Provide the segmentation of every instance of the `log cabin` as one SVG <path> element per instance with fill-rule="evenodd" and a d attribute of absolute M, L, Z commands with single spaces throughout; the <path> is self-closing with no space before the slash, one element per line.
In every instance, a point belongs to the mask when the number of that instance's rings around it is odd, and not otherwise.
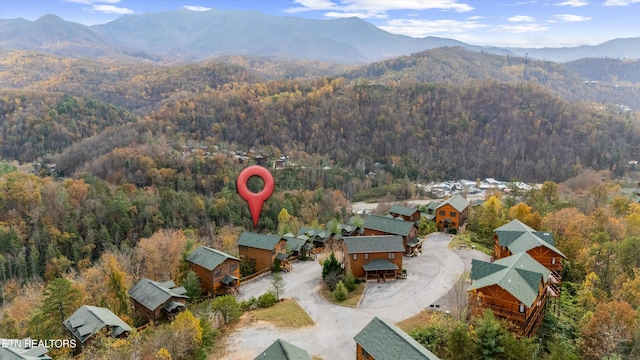
<path fill-rule="evenodd" d="M 162 318 L 167 317 L 171 318 L 177 313 L 186 309 L 186 302 L 188 298 L 184 287 L 177 287 L 173 281 L 157 282 L 144 278 L 134 284 L 128 293 L 135 310 L 144 317 L 150 321 L 156 321 Z"/>
<path fill-rule="evenodd" d="M 390 359 L 405 360 L 438 360 L 440 359 L 398 327 L 375 316 L 354 338 L 356 345 L 356 360 L 386 360 Z"/>
<path fill-rule="evenodd" d="M 313 360 L 307 351 L 292 344 L 280 339 L 276 339 L 269 347 L 262 351 L 260 353 L 254 360 Z"/>
<path fill-rule="evenodd" d="M 285 260 L 288 256 L 287 254 L 286 241 L 282 236 L 261 234 L 249 232 L 244 232 L 238 240 L 239 252 L 239 256 L 241 260 L 253 265 L 254 271 L 257 272 L 269 269 L 273 266 L 276 259 Z"/>
<path fill-rule="evenodd" d="M 392 205 L 388 213 L 395 218 L 399 217 L 406 221 L 411 221 L 415 223 L 418 223 L 421 217 L 421 214 L 418 208 L 412 207 L 408 207 L 397 205 Z"/>
<path fill-rule="evenodd" d="M 452 229 L 457 233 L 462 232 L 465 228 L 468 215 L 468 209 L 470 202 L 460 195 L 454 195 L 454 196 L 444 201 L 438 205 L 435 211 L 435 222 L 439 231 L 448 231 Z"/>
<path fill-rule="evenodd" d="M 121 319 L 106 308 L 84 305 L 79 308 L 68 318 L 63 321 L 63 324 L 68 331 L 77 341 L 78 346 L 74 350 L 79 353 L 94 337 L 100 333 L 105 332 L 110 336 L 114 338 L 126 337 L 131 332 L 132 328 Z"/>
<path fill-rule="evenodd" d="M 406 255 L 411 255 L 420 250 L 422 244 L 417 235 L 418 228 L 414 222 L 395 218 L 387 216 L 369 215 L 365 220 L 363 226 L 363 236 L 392 235 L 396 235 L 401 236 Z"/>
<path fill-rule="evenodd" d="M 187 258 L 190 270 L 194 271 L 200 280 L 201 287 L 205 293 L 210 294 L 214 296 L 228 294 L 237 294 L 240 283 L 240 259 L 237 258 L 218 250 L 205 246 L 201 246 L 193 251 Z"/>
<path fill-rule="evenodd" d="M 512 220 L 512 221 L 494 230 L 494 240 L 493 259 L 500 259 L 519 252 L 526 252 L 537 261 L 552 272 L 553 279 L 553 283 L 558 287 L 562 279 L 560 275 L 563 269 L 563 264 L 566 257 L 560 250 L 555 247 L 555 243 L 551 233 L 536 231 L 518 220 Z"/>
<path fill-rule="evenodd" d="M 378 236 L 365 236 L 345 237 L 342 244 L 344 257 L 343 262 L 345 269 L 350 269 L 356 278 L 363 278 L 369 280 L 391 280 L 395 279 L 399 276 L 402 269 L 402 264 L 404 248 L 401 237 L 396 235 L 380 235 Z"/>
<path fill-rule="evenodd" d="M 467 289 L 470 298 L 469 303 L 472 315 L 479 315 L 486 309 L 491 309 L 495 317 L 508 320 L 511 324 L 511 330 L 518 336 L 532 336 L 536 332 L 543 320 L 546 301 L 550 291 L 551 271 L 538 262 L 525 251 L 520 253 L 491 262 L 487 262 L 473 259 L 470 277 L 474 283 Z"/>

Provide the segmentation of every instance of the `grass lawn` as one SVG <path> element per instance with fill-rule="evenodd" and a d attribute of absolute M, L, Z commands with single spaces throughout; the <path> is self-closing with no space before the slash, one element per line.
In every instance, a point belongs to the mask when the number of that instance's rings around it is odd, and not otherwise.
<path fill-rule="evenodd" d="M 477 242 L 473 241 L 473 236 L 469 233 L 465 233 L 463 234 L 459 234 L 454 237 L 449 244 L 447 248 L 455 250 L 462 246 L 466 246 L 466 249 L 471 249 L 472 246 L 475 246 L 475 249 L 484 253 L 490 255 L 492 254 L 492 250 Z"/>
<path fill-rule="evenodd" d="M 366 282 L 358 284 L 355 290 L 351 292 L 347 293 L 347 299 L 339 302 L 335 300 L 332 292 L 325 288 L 321 289 L 321 294 L 324 299 L 332 303 L 344 306 L 353 307 L 357 307 L 363 294 L 366 287 Z"/>
<path fill-rule="evenodd" d="M 299 305 L 294 299 L 286 299 L 269 308 L 259 309 L 250 312 L 255 319 L 268 322 L 278 327 L 291 328 L 296 328 L 314 325 L 314 321 L 309 316 Z"/>
<path fill-rule="evenodd" d="M 412 330 L 418 328 L 423 328 L 430 324 L 431 322 L 436 321 L 444 315 L 440 312 L 436 312 L 429 310 L 424 310 L 419 313 L 396 324 L 399 328 L 408 333 Z"/>

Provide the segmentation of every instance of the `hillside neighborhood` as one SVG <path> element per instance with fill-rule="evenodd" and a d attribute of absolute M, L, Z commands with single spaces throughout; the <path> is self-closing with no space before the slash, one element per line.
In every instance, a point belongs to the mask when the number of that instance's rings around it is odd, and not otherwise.
<path fill-rule="evenodd" d="M 490 309 L 496 317 L 510 321 L 512 331 L 518 336 L 532 336 L 542 323 L 548 299 L 558 297 L 563 261 L 567 258 L 555 247 L 551 233 L 536 231 L 518 220 L 514 220 L 494 230 L 494 245 L 491 257 L 469 248 L 447 249 L 453 234 L 464 232 L 468 213 L 476 205 L 458 193 L 446 199 L 419 207 L 392 205 L 387 216 L 371 214 L 350 224 L 330 224 L 336 232 L 326 229 L 301 228 L 297 234 L 263 234 L 244 231 L 238 239 L 238 257 L 203 245 L 195 249 L 186 257 L 190 269 L 197 275 L 203 299 L 234 295 L 240 301 L 255 298 L 266 292 L 278 271 L 287 287 L 286 294 L 303 308 L 315 323 L 312 329 L 291 332 L 257 324 L 241 329 L 231 338 L 225 358 L 232 359 L 271 358 L 311 359 L 309 354 L 326 359 L 386 359 L 403 354 L 403 359 L 436 359 L 438 358 L 393 324 L 427 309 L 449 313 L 466 308 L 466 301 L 439 303 L 458 281 L 466 269 L 470 274 L 471 283 L 466 289 L 469 296 L 469 315 L 480 315 L 484 309 Z M 130 304 L 138 315 L 150 322 L 170 322 L 181 312 L 189 308 L 187 290 L 171 281 L 142 278 L 129 291 Z M 126 337 L 133 329 L 106 308 L 84 305 L 63 322 L 71 338 L 78 343 L 77 352 L 100 336 Z M 343 271 L 367 287 L 356 307 L 345 307 L 324 299 L 318 292 L 324 287 L 322 261 L 329 253 L 339 259 Z M 16 359 L 34 359 L 28 354 L 37 354 L 36 359 L 49 359 L 42 347 L 26 348 L 3 346 L 2 351 Z M 431 222 L 437 231 L 426 236 L 417 235 L 421 222 Z M 335 329 L 334 322 L 346 324 Z"/>

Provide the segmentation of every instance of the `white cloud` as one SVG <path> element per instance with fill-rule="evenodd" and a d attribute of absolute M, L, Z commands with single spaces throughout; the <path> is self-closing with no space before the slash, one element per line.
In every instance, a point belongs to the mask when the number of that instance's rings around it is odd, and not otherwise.
<path fill-rule="evenodd" d="M 554 4 L 554 6 L 561 6 L 580 7 L 585 6 L 589 4 L 587 1 L 581 0 L 568 0 L 558 3 Z"/>
<path fill-rule="evenodd" d="M 536 32 L 540 32 L 549 30 L 549 27 L 537 24 L 519 24 L 517 25 L 500 25 L 490 30 L 490 32 L 504 32 L 515 33 Z"/>
<path fill-rule="evenodd" d="M 587 21 L 592 19 L 592 17 L 587 17 L 578 15 L 566 14 L 562 14 L 560 15 L 555 15 L 552 17 L 556 20 L 555 21 L 564 22 L 576 22 Z"/>
<path fill-rule="evenodd" d="M 63 0 L 66 2 L 82 4 L 86 5 L 90 5 L 98 3 L 102 3 L 115 4 L 120 2 L 122 0 Z"/>
<path fill-rule="evenodd" d="M 535 22 L 535 20 L 533 17 L 522 15 L 517 15 L 506 19 L 510 22 Z"/>
<path fill-rule="evenodd" d="M 209 8 L 201 6 L 196 6 L 186 5 L 183 7 L 187 10 L 192 11 L 202 12 L 211 10 L 211 8 Z"/>
<path fill-rule="evenodd" d="M 459 3 L 458 0 L 351 0 L 338 0 L 334 1 L 322 0 L 296 0 L 294 1 L 298 6 L 293 7 L 283 10 L 288 13 L 297 13 L 309 11 L 331 11 L 324 15 L 335 17 L 353 16 L 353 14 L 362 14 L 362 17 L 368 17 L 385 18 L 388 11 L 399 10 L 410 10 L 414 11 L 431 10 L 438 10 L 460 12 L 467 12 L 473 10 L 473 7 L 465 3 Z"/>
<path fill-rule="evenodd" d="M 471 30 L 475 30 L 488 27 L 488 25 L 473 21 L 441 20 L 432 20 L 402 19 L 389 20 L 384 26 L 380 26 L 378 27 L 390 33 L 416 37 L 423 37 L 436 34 L 440 34 L 444 35 L 451 34 L 460 34 L 465 33 Z"/>
<path fill-rule="evenodd" d="M 630 5 L 636 3 L 640 3 L 640 0 L 606 0 L 604 4 L 602 5 L 607 6 L 625 6 Z"/>
<path fill-rule="evenodd" d="M 111 5 L 99 5 L 93 4 L 91 10 L 110 14 L 118 14 L 122 15 L 129 14 L 133 14 L 134 12 L 133 10 L 126 8 L 118 7 Z"/>
<path fill-rule="evenodd" d="M 482 16 L 471 16 L 466 18 L 468 19 L 466 20 L 479 20 L 485 18 Z"/>
<path fill-rule="evenodd" d="M 356 12 L 338 12 L 333 11 L 329 12 L 325 12 L 324 16 L 330 18 L 342 18 L 357 17 L 362 19 L 367 18 L 387 18 L 387 15 L 383 13 L 378 13 Z"/>

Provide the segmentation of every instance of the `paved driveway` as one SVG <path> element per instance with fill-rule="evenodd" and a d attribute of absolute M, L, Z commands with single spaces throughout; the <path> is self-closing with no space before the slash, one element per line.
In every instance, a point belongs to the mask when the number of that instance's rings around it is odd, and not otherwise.
<path fill-rule="evenodd" d="M 448 292 L 464 269 L 464 265 L 458 254 L 446 248 L 452 236 L 439 233 L 435 233 L 428 236 L 423 245 L 423 252 L 421 256 L 403 259 L 403 265 L 407 270 L 408 275 L 407 279 L 381 283 L 369 283 L 360 306 L 356 308 L 343 307 L 328 303 L 319 296 L 321 267 L 317 262 L 298 262 L 293 265 L 293 271 L 282 274 L 286 284 L 285 297 L 293 298 L 303 307 L 314 321 L 316 325 L 305 329 L 279 329 L 267 324 L 257 324 L 241 329 L 232 335 L 229 342 L 229 359 L 252 359 L 278 338 L 282 339 L 307 350 L 312 355 L 320 355 L 324 360 L 355 359 L 355 344 L 353 337 L 375 316 L 394 323 L 414 315 L 428 307 Z M 268 287 L 271 280 L 270 275 L 240 287 L 239 300 L 261 295 Z"/>

